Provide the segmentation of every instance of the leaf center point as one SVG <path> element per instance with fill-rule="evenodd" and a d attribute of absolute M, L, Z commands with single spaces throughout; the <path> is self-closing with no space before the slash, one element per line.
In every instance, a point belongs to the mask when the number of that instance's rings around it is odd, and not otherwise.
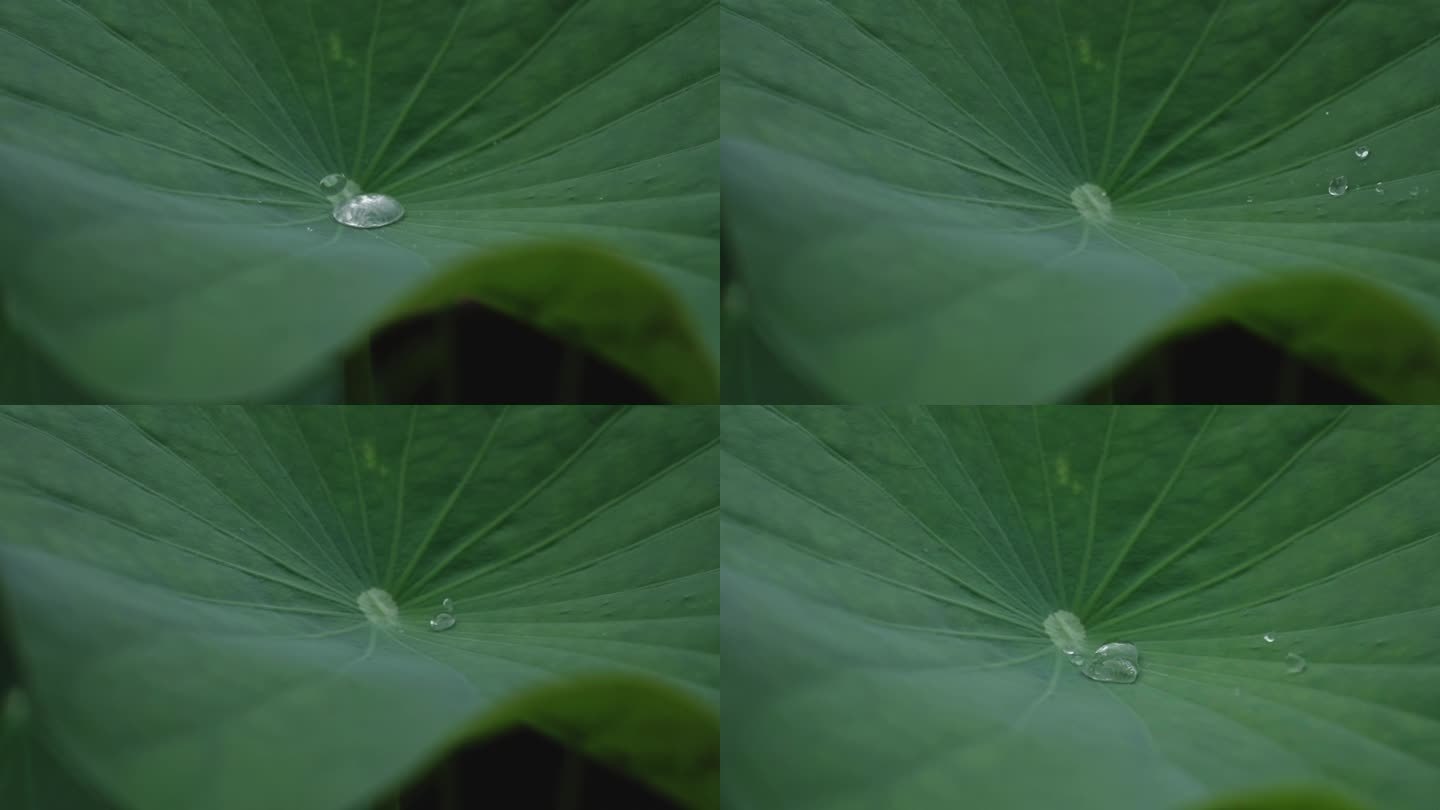
<path fill-rule="evenodd" d="M 1113 220 L 1111 203 L 1107 192 L 1096 184 L 1087 183 L 1077 187 L 1071 192 L 1070 199 L 1077 210 L 1088 222 L 1099 225 L 1109 224 Z"/>
<path fill-rule="evenodd" d="M 1060 610 L 1049 615 L 1043 622 L 1043 628 L 1057 648 L 1070 657 L 1089 653 L 1086 637 L 1086 631 L 1078 616 L 1068 611 Z"/>
<path fill-rule="evenodd" d="M 369 621 L 376 625 L 390 627 L 399 626 L 399 614 L 397 606 L 392 596 L 384 590 L 379 588 L 371 588 L 361 593 L 357 598 L 357 603 L 361 611 Z"/>

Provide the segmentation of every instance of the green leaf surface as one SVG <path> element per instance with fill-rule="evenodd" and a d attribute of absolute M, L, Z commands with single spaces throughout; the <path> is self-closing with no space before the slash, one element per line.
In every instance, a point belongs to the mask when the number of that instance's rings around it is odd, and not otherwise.
<path fill-rule="evenodd" d="M 732 407 L 724 414 L 722 459 L 722 654 L 727 662 L 723 781 L 729 807 L 825 809 L 970 805 L 1035 810 L 1166 810 L 1193 806 L 1236 791 L 1314 785 L 1379 809 L 1427 810 L 1440 789 L 1440 582 L 1440 507 L 1431 495 L 1440 481 L 1440 410 L 1426 409 L 1103 407 L 878 409 Z M 1045 617 L 1063 608 L 1080 616 L 1092 645 L 1127 640 L 1139 648 L 1140 677 L 1134 684 L 1092 682 L 1066 660 L 1041 627 Z"/>
<path fill-rule="evenodd" d="M 714 408 L 87 408 L 8 408 L 0 416 L 0 592 L 7 601 L 22 683 L 58 759 L 124 806 L 165 808 L 351 808 L 398 786 L 470 723 L 527 690 L 609 672 L 659 679 L 713 708 L 718 700 L 716 422 Z M 428 628 L 444 598 L 454 599 L 457 625 L 441 633 Z M 394 596 L 394 617 L 363 596 L 374 587 Z"/>
<path fill-rule="evenodd" d="M 678 300 L 662 317 L 693 319 L 712 357 L 718 357 L 717 12 L 711 0 L 233 0 L 7 0 L 0 9 L 0 238 L 7 254 L 0 270 L 8 321 L 69 374 L 110 400 L 245 400 L 280 395 L 363 337 L 401 298 L 422 288 L 455 262 L 521 243 L 582 240 L 636 261 Z M 365 191 L 391 194 L 408 209 L 403 221 L 364 232 L 336 225 L 318 181 L 336 171 L 353 177 Z"/>
<path fill-rule="evenodd" d="M 1071 396 L 1191 308 L 1242 283 L 1319 270 L 1356 278 L 1423 311 L 1433 334 L 1440 323 L 1440 155 L 1434 148 L 1440 120 L 1440 6 L 1428 0 L 1097 0 L 726 0 L 722 29 L 727 45 L 722 161 L 727 220 L 754 330 L 780 363 L 823 385 L 833 400 L 877 402 L 1044 402 Z M 1109 217 L 1074 198 L 1086 183 L 1108 191 Z M 1331 180 L 1344 176 L 1348 192 L 1331 197 Z M 755 388 L 777 375 L 761 369 Z"/>

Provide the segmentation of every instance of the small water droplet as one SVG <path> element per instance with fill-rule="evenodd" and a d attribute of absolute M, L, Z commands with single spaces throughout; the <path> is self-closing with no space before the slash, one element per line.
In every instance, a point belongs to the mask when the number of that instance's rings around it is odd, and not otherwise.
<path fill-rule="evenodd" d="M 1383 182 L 1377 182 L 1374 189 L 1377 194 L 1384 194 L 1383 186 Z"/>
<path fill-rule="evenodd" d="M 1276 639 L 1275 634 L 1267 632 L 1262 636 L 1263 640 L 1267 643 L 1273 643 Z"/>
<path fill-rule="evenodd" d="M 1287 674 L 1295 675 L 1304 672 L 1307 666 L 1306 660 L 1301 656 L 1295 653 L 1288 653 L 1286 656 L 1287 670 Z"/>
<path fill-rule="evenodd" d="M 1253 203 L 1255 199 L 1254 195 L 1248 195 L 1246 201 L 1247 205 Z"/>
<path fill-rule="evenodd" d="M 399 221 L 405 214 L 404 208 L 392 197 L 382 194 L 360 194 L 337 205 L 332 212 L 332 217 L 341 224 L 356 228 L 366 229 L 384 227 Z"/>
<path fill-rule="evenodd" d="M 313 233 L 315 228 L 307 226 L 306 230 Z"/>
<path fill-rule="evenodd" d="M 454 616 L 448 613 L 443 612 L 438 614 L 430 620 L 430 628 L 434 631 L 444 631 L 450 629 L 455 625 L 456 621 Z"/>
<path fill-rule="evenodd" d="M 1343 195 L 1347 192 L 1349 187 L 1346 177 L 1342 175 L 1335 178 L 1331 181 L 1328 188 L 1328 192 L 1331 196 L 1338 197 Z"/>
<path fill-rule="evenodd" d="M 1332 114 L 1328 110 L 1324 112 L 1324 115 L 1328 117 L 1329 116 Z"/>
<path fill-rule="evenodd" d="M 1370 150 L 1367 146 L 1361 145 L 1355 149 L 1354 154 L 1362 161 L 1366 160 L 1370 155 Z"/>
<path fill-rule="evenodd" d="M 1413 187 L 1408 195 L 1412 198 L 1418 197 L 1420 193 L 1420 189 L 1417 187 Z"/>
<path fill-rule="evenodd" d="M 454 606 L 454 601 L 448 597 L 442 600 L 442 607 L 445 612 L 453 612 Z"/>
<path fill-rule="evenodd" d="M 1088 659 L 1082 668 L 1082 673 L 1090 679 L 1102 682 L 1125 683 L 1132 683 L 1137 680 L 1139 672 L 1137 648 L 1133 644 L 1122 642 L 1112 642 L 1101 645 Z"/>

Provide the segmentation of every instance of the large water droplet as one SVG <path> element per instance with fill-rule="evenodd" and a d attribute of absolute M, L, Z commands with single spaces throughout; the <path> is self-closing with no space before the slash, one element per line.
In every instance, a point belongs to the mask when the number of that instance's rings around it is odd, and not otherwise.
<path fill-rule="evenodd" d="M 1306 660 L 1301 656 L 1295 653 L 1288 653 L 1286 657 L 1287 669 L 1287 673 L 1292 675 L 1299 674 L 1305 671 L 1307 664 Z"/>
<path fill-rule="evenodd" d="M 1263 640 L 1267 643 L 1273 643 L 1276 639 L 1275 634 L 1267 632 L 1262 636 Z"/>
<path fill-rule="evenodd" d="M 442 631 L 450 629 L 455 625 L 456 621 L 454 616 L 448 613 L 443 612 L 438 614 L 430 620 L 430 628 L 434 631 Z"/>
<path fill-rule="evenodd" d="M 1367 146 L 1361 145 L 1355 149 L 1354 154 L 1362 161 L 1366 160 L 1370 155 L 1370 150 Z"/>
<path fill-rule="evenodd" d="M 332 216 L 337 222 L 350 227 L 365 229 L 384 227 L 400 220 L 404 216 L 405 210 L 394 198 L 381 194 L 361 194 L 337 205 L 332 212 Z"/>
<path fill-rule="evenodd" d="M 1131 683 L 1136 682 L 1139 672 L 1138 651 L 1134 644 L 1122 642 L 1113 642 L 1102 645 L 1096 649 L 1083 666 L 1082 671 L 1085 676 L 1100 682 Z"/>
<path fill-rule="evenodd" d="M 394 223 L 404 217 L 405 211 L 398 201 L 388 195 L 363 193 L 359 185 L 344 175 L 339 173 L 326 176 L 319 181 L 320 188 L 332 205 L 332 217 L 339 223 L 353 228 L 366 229 L 380 228 Z"/>
<path fill-rule="evenodd" d="M 1342 175 L 1335 178 L 1329 183 L 1328 191 L 1331 196 L 1338 197 L 1343 195 L 1347 192 L 1349 187 L 1346 177 Z"/>

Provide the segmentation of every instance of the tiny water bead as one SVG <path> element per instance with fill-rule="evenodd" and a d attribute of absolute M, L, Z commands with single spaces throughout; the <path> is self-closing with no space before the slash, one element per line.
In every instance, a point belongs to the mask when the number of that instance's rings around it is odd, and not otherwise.
<path fill-rule="evenodd" d="M 1356 148 L 1354 153 L 1356 157 L 1363 161 L 1367 159 L 1370 155 L 1370 149 L 1366 146 L 1363 145 Z"/>
<path fill-rule="evenodd" d="M 1348 191 L 1349 187 L 1347 178 L 1342 175 L 1331 180 L 1328 188 L 1328 192 L 1331 196 L 1338 197 L 1343 195 Z"/>
<path fill-rule="evenodd" d="M 449 613 L 443 612 L 438 614 L 430 620 L 430 628 L 434 631 L 444 631 L 453 627 L 456 623 L 455 617 Z"/>
<path fill-rule="evenodd" d="M 1133 683 L 1138 679 L 1139 671 L 1138 650 L 1133 644 L 1122 642 L 1113 642 L 1102 645 L 1091 655 L 1082 668 L 1083 675 L 1091 679 L 1101 682 L 1124 683 Z"/>
<path fill-rule="evenodd" d="M 1267 632 L 1262 636 L 1263 640 L 1267 643 L 1273 643 L 1276 639 L 1274 633 Z"/>
<path fill-rule="evenodd" d="M 1295 675 L 1304 672 L 1307 666 L 1306 660 L 1301 656 L 1295 653 L 1288 653 L 1286 657 L 1287 669 L 1287 674 Z"/>
<path fill-rule="evenodd" d="M 445 612 L 453 612 L 454 607 L 454 603 L 452 599 L 447 597 L 442 600 L 442 607 Z"/>
<path fill-rule="evenodd" d="M 363 193 L 361 187 L 343 174 L 330 174 L 318 181 L 320 188 L 332 205 L 332 218 L 340 224 L 359 229 L 370 229 L 383 227 L 395 223 L 405 216 L 405 210 L 399 202 L 388 195 Z"/>
<path fill-rule="evenodd" d="M 1384 194 L 1383 182 L 1377 182 L 1374 189 L 1377 194 Z"/>

